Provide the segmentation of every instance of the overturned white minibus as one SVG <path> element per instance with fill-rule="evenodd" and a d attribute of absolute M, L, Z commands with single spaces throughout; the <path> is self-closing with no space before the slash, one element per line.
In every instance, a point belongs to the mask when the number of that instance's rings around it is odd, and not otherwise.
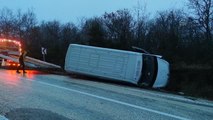
<path fill-rule="evenodd" d="M 65 64 L 65 69 L 67 72 L 92 76 L 99 77 L 106 79 L 118 81 L 123 81 L 135 84 L 140 86 L 144 86 L 156 88 L 161 87 L 165 87 L 168 82 L 169 76 L 169 63 L 161 58 L 160 56 L 149 54 L 120 50 L 96 47 L 74 44 L 70 44 L 66 55 Z"/>

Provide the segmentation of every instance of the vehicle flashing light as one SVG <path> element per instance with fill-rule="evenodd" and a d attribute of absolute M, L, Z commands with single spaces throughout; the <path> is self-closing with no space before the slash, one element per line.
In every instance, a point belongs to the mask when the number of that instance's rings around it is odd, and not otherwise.
<path fill-rule="evenodd" d="M 19 51 L 21 55 L 22 48 L 21 50 L 21 43 L 19 41 L 8 39 L 4 39 L 0 38 L 0 42 L 12 42 L 19 46 Z"/>

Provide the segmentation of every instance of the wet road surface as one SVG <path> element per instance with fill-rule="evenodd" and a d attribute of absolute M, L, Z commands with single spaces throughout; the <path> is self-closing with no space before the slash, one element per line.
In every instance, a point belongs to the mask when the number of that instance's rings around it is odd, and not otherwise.
<path fill-rule="evenodd" d="M 197 120 L 204 119 L 208 120 L 213 118 L 213 102 L 201 99 L 193 100 L 187 99 L 181 96 L 174 95 L 160 92 L 147 90 L 129 86 L 88 80 L 79 79 L 64 75 L 48 74 L 43 72 L 28 70 L 26 74 L 18 74 L 13 70 L 6 70 L 0 69 L 0 114 L 10 119 L 20 119 L 29 118 L 33 120 L 36 118 L 45 119 L 49 118 L 50 119 L 64 119 L 87 120 L 148 120 L 160 120 L 158 119 L 167 120 L 186 120 L 190 119 Z"/>

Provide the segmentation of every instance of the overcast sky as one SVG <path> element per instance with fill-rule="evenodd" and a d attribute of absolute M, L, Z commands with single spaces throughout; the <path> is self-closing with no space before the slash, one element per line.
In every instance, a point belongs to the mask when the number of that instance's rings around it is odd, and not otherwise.
<path fill-rule="evenodd" d="M 146 3 L 147 12 L 152 14 L 150 15 L 155 15 L 156 11 L 160 11 L 169 9 L 178 8 L 182 8 L 185 3 L 186 0 L 0 0 L 0 9 L 4 8 L 5 7 L 13 10 L 14 11 L 21 9 L 22 12 L 26 12 L 28 8 L 29 9 L 33 9 L 34 13 L 35 13 L 38 20 L 39 21 L 46 20 L 44 21 L 58 20 L 63 23 L 70 22 L 70 21 L 76 23 L 82 18 L 84 17 L 86 18 L 90 18 L 96 16 L 100 16 L 104 14 L 106 12 L 112 12 L 117 10 L 126 8 L 132 10 L 133 10 L 133 8 L 137 6 L 138 2 L 142 5 Z"/>

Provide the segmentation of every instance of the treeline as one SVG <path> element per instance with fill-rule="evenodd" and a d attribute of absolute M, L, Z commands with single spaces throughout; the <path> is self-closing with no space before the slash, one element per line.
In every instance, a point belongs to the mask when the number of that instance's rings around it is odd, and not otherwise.
<path fill-rule="evenodd" d="M 71 23 L 61 24 L 60 21 L 50 21 L 38 23 L 36 16 L 32 10 L 29 10 L 23 14 L 20 10 L 16 12 L 6 8 L 0 9 L 0 37 L 20 40 L 23 44 L 23 48 L 28 50 L 30 56 L 37 58 L 42 59 L 41 51 L 41 47 L 47 48 L 47 53 L 46 60 L 63 66 L 66 52 L 70 43 L 74 43 L 118 49 L 128 50 L 132 50 L 132 46 L 136 46 L 144 49 L 152 53 L 161 55 L 173 65 L 193 65 L 197 64 L 212 67 L 213 65 L 213 46 L 212 33 L 213 21 L 212 12 L 213 12 L 211 0 L 188 0 L 188 7 L 190 12 L 179 10 L 170 10 L 157 12 L 156 16 L 150 20 L 147 13 L 137 7 L 134 13 L 126 9 L 116 11 L 111 13 L 106 13 L 101 16 L 88 19 L 84 19 L 77 25 Z M 194 14 L 187 14 L 192 12 Z"/>

